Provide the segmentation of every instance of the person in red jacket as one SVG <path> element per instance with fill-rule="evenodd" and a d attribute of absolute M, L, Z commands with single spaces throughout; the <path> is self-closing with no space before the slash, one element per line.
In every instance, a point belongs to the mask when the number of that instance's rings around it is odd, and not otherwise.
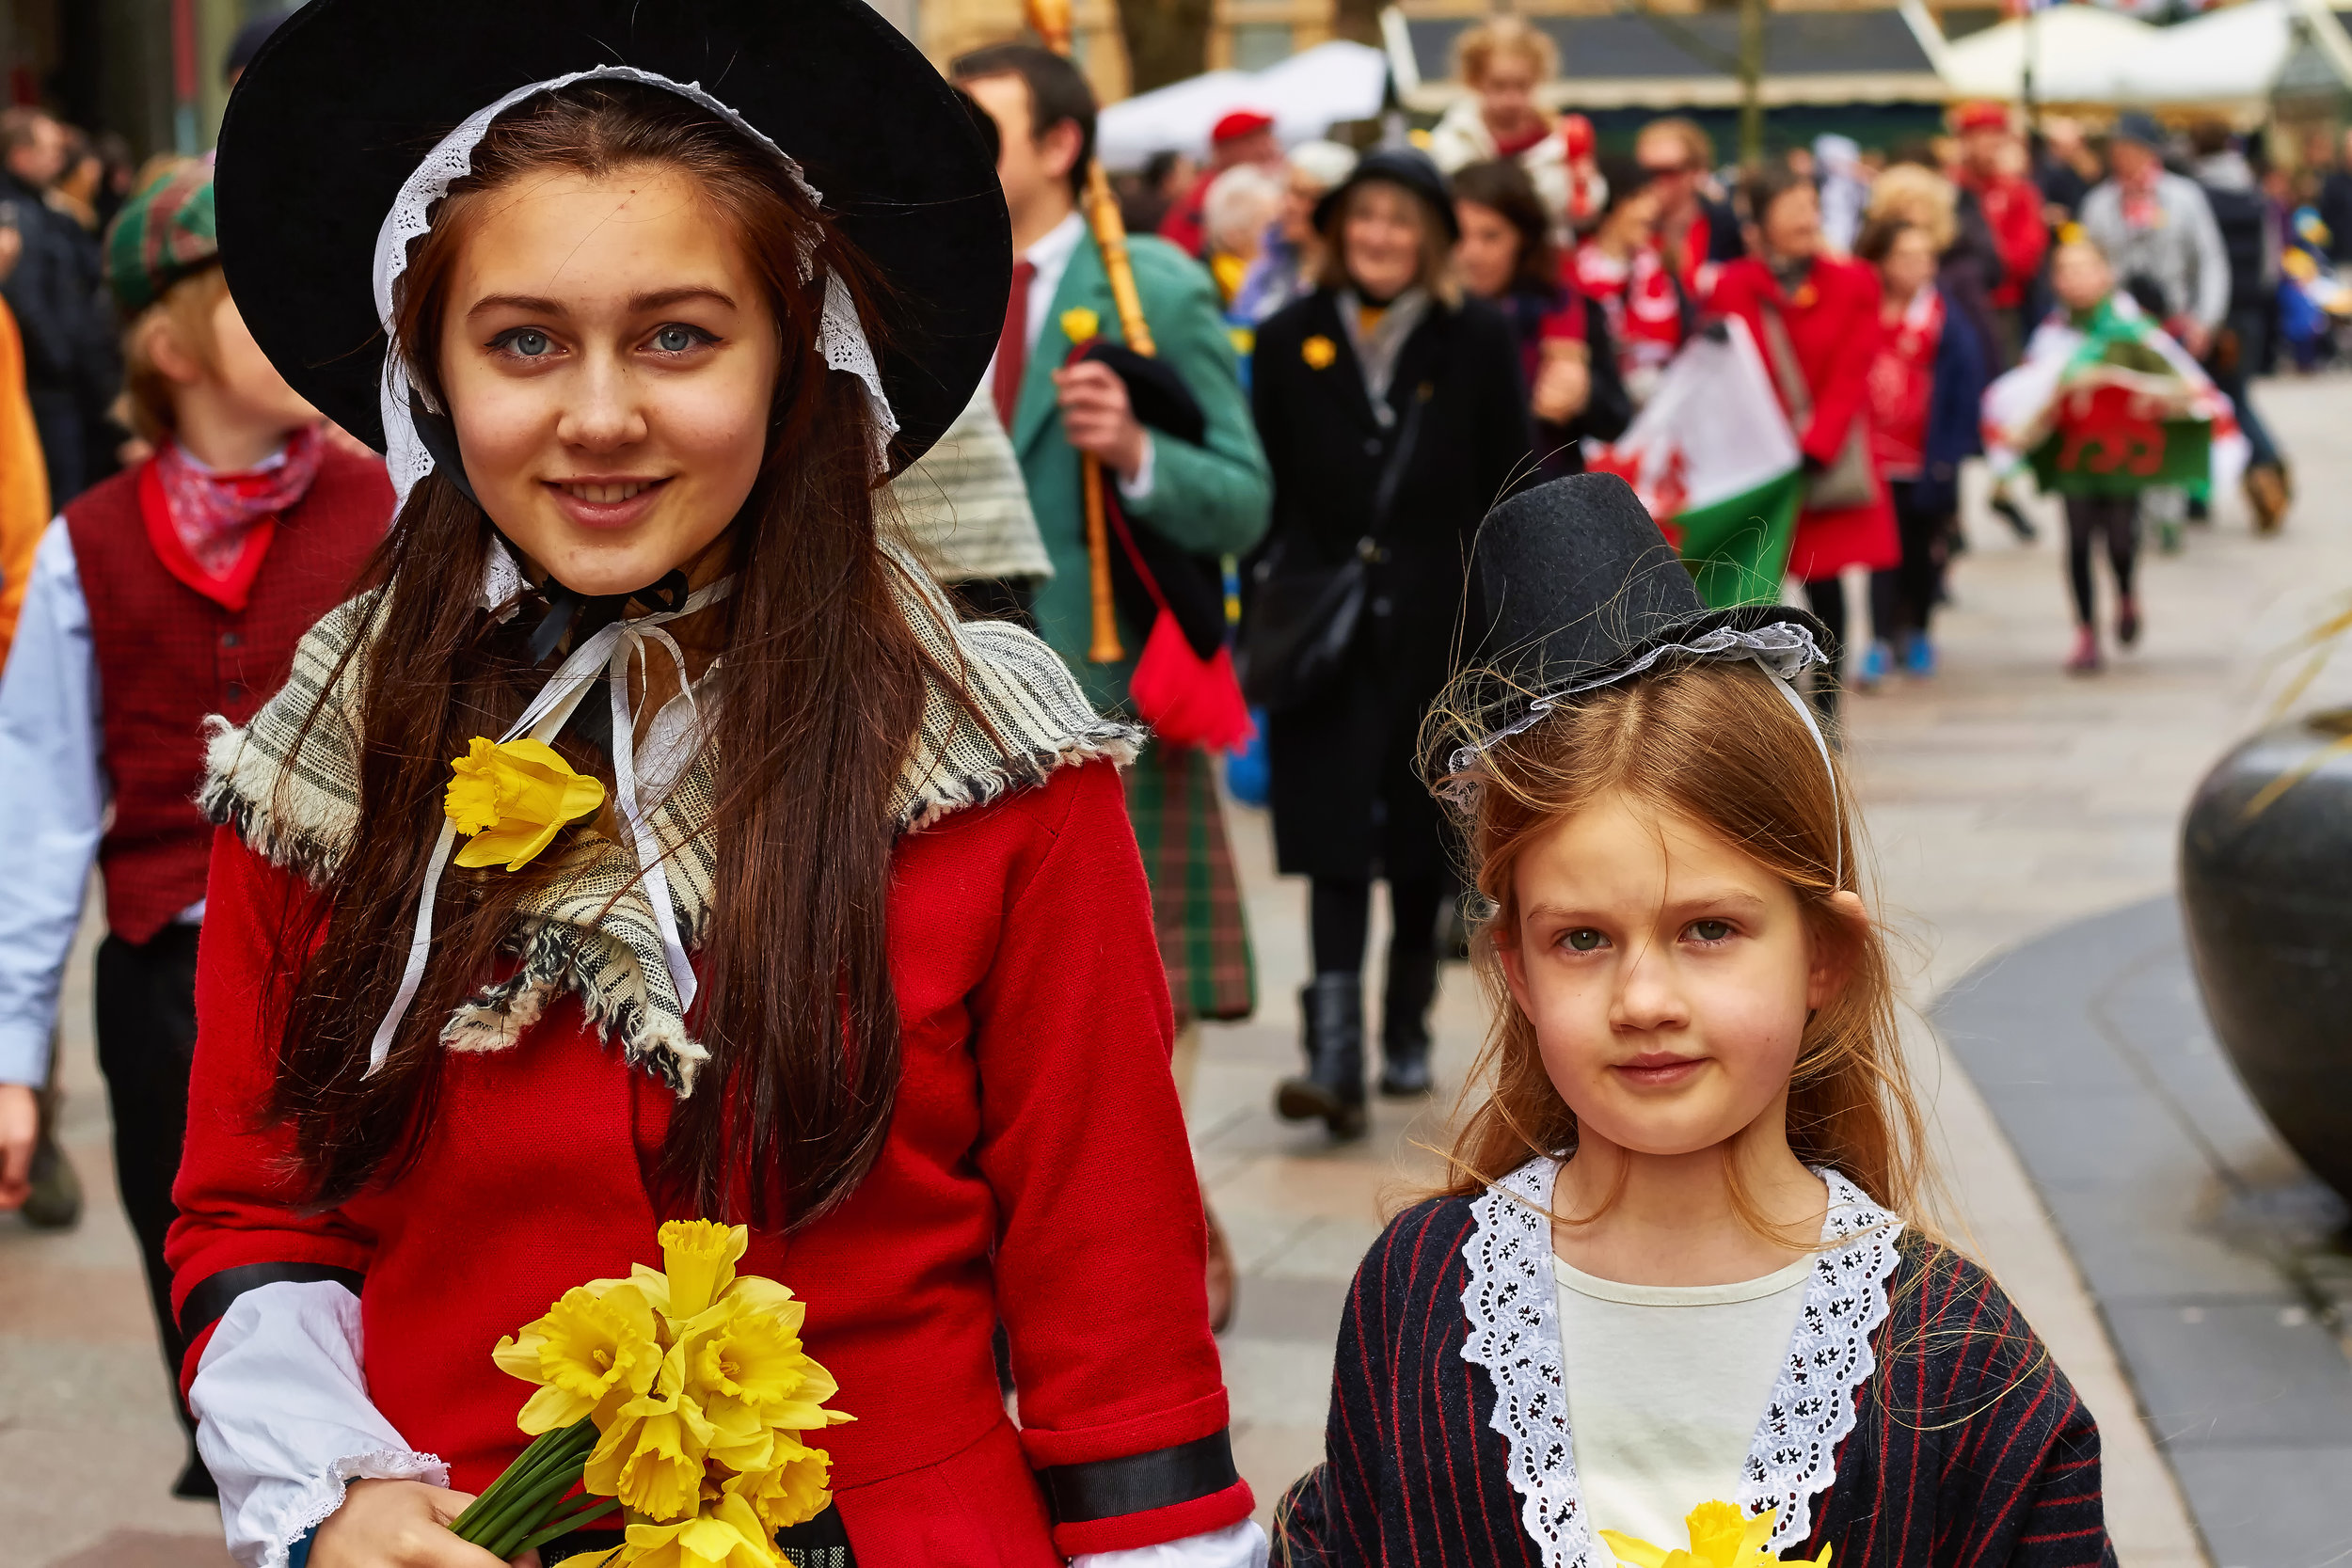
<path fill-rule="evenodd" d="M 1222 173 L 1245 164 L 1255 164 L 1279 176 L 1282 170 L 1282 155 L 1272 115 L 1248 108 L 1232 111 L 1217 119 L 1211 132 L 1210 161 L 1161 220 L 1158 234 L 1195 259 L 1205 259 L 1208 238 L 1204 222 L 1208 191 Z"/>
<path fill-rule="evenodd" d="M 2000 259 L 2001 277 L 1991 281 L 1988 293 L 1995 327 L 2002 340 L 1997 346 L 2002 367 L 2015 362 L 2023 345 L 2027 294 L 2042 269 L 2050 243 L 2042 193 L 2026 173 L 2028 166 L 2004 103 L 1974 101 L 1958 106 L 1952 119 L 1962 148 L 1957 182 L 1976 195 Z"/>
<path fill-rule="evenodd" d="M 790 1563 L 1241 1568 L 1265 1550 L 1234 1462 L 1203 1283 L 1206 1228 L 1168 1058 L 1174 1026 L 1144 872 L 1117 774 L 1141 736 L 1093 713 L 1051 649 L 1009 622 L 969 623 L 878 523 L 874 490 L 961 414 L 995 346 L 1012 264 L 998 177 L 952 89 L 864 0 L 715 0 L 667 8 L 598 0 L 315 0 L 278 29 L 242 79 L 220 150 L 227 275 L 288 379 L 389 455 L 404 495 L 378 586 L 326 616 L 252 722 L 216 735 L 201 799 L 216 821 L 187 1142 L 170 1251 L 190 1398 L 239 1560 L 322 1568 L 495 1568 L 442 1526 L 523 1451 L 522 1395 L 490 1351 L 573 1288 L 659 1258 L 658 1226 L 694 1215 L 749 1227 L 740 1269 L 788 1285 L 851 1423 L 821 1433 L 824 1511 L 777 1537 Z M 548 1544 L 548 1560 L 620 1544 L 610 1528 Z"/>
<path fill-rule="evenodd" d="M 1812 182 L 1783 164 L 1768 166 L 1746 181 L 1741 196 L 1750 217 L 1749 255 L 1724 265 L 1715 282 L 1710 309 L 1743 319 L 1765 356 L 1798 441 L 1808 479 L 1788 565 L 1833 641 L 1827 673 L 1814 687 L 1814 698 L 1828 717 L 1836 715 L 1848 621 L 1840 573 L 1846 566 L 1889 569 L 1900 561 L 1899 539 L 1889 497 L 1872 449 L 1867 381 L 1881 337 L 1881 287 L 1873 267 L 1826 252 L 1817 193 Z"/>
<path fill-rule="evenodd" d="M 161 178 L 129 200 L 106 238 L 106 281 L 127 325 L 128 406 L 155 456 L 74 498 L 38 545 L 18 635 L 0 683 L 0 818 L 10 825 L 9 895 L 0 902 L 0 1211 L 29 1197 L 36 1092 L 46 1076 L 60 987 L 93 860 L 103 876 L 107 933 L 96 956 L 96 1043 L 108 1091 L 119 1190 L 141 1250 L 166 1357 L 176 1372 L 182 1359 L 164 1251 L 187 1106 L 199 923 L 204 919 L 211 828 L 195 804 L 208 714 L 245 721 L 285 676 L 297 639 L 348 592 L 389 518 L 391 497 L 381 463 L 340 451 L 321 436 L 319 416 L 264 358 L 224 285 L 215 246 L 212 175 L 196 166 Z M 209 1497 L 213 1485 L 192 1446 L 177 1492 Z"/>

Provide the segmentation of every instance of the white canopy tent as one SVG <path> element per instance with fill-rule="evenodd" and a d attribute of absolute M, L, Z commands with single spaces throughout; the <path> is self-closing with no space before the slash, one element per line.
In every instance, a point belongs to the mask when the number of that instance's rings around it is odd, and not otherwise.
<path fill-rule="evenodd" d="M 1287 146 L 1323 136 L 1336 123 L 1377 117 L 1384 103 L 1389 61 L 1379 49 L 1345 40 L 1333 40 L 1312 47 L 1262 71 L 1216 71 L 1106 106 L 1098 119 L 1098 157 L 1114 170 L 1139 166 L 1154 152 L 1170 150 L 1204 156 L 1213 125 L 1227 113 L 1254 109 L 1275 116 L 1278 139 Z"/>
<path fill-rule="evenodd" d="M 2132 17 L 2096 6 L 2067 4 L 2049 8 L 2030 17 L 2009 20 L 1949 43 L 1941 70 L 1955 97 L 2016 101 L 2026 97 L 2026 71 L 2030 54 L 2033 98 L 2043 103 L 2111 103 L 2112 62 L 2143 47 L 2157 29 Z"/>
<path fill-rule="evenodd" d="M 2323 0 L 2246 0 L 2171 26 L 2158 27 L 2093 5 L 2059 4 L 2028 18 L 2008 21 L 1947 45 L 1943 71 L 1955 96 L 2017 100 L 2025 97 L 2025 68 L 2030 52 L 2034 100 L 2058 103 L 2205 107 L 2254 111 L 2268 101 L 2299 51 L 2312 53 L 2339 80 L 2352 87 L 2352 42 Z"/>

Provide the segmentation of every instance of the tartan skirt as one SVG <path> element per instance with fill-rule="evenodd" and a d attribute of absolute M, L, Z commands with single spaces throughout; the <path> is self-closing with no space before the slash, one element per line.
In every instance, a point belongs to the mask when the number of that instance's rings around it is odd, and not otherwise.
<path fill-rule="evenodd" d="M 1254 966 L 1232 849 L 1225 832 L 1212 755 L 1202 749 L 1152 740 L 1124 773 L 1127 802 L 1152 892 L 1158 940 L 1178 1022 L 1247 1019 L 1255 1009 Z"/>

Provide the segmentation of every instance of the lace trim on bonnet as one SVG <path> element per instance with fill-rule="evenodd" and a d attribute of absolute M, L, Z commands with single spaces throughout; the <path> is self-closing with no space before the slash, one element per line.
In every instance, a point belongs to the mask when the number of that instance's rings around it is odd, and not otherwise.
<path fill-rule="evenodd" d="M 518 87 L 469 118 L 430 150 L 404 183 L 379 229 L 373 258 L 373 296 L 380 323 L 390 336 L 395 284 L 407 268 L 411 243 L 430 231 L 432 210 L 470 169 L 471 155 L 499 116 L 528 98 L 586 81 L 613 80 L 658 87 L 688 98 L 778 157 L 790 179 L 815 207 L 822 201 L 797 162 L 732 108 L 693 83 L 684 83 L 637 68 L 614 65 L 581 71 Z M 846 285 L 829 268 L 819 327 L 819 348 L 830 367 L 852 374 L 864 385 L 872 412 L 877 472 L 886 469 L 888 444 L 899 428 L 882 385 L 877 362 Z M 435 464 L 415 426 L 405 359 L 394 342 L 386 356 L 378 401 L 387 441 L 387 465 L 400 504 Z M 804 235 L 797 269 L 803 283 L 814 278 L 814 238 Z"/>

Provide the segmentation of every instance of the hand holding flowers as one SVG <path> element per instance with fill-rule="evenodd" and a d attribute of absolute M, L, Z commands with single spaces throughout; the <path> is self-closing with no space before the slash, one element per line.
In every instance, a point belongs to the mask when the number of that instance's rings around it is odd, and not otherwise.
<path fill-rule="evenodd" d="M 802 1348 L 804 1306 L 775 1281 L 735 1273 L 748 1242 L 746 1228 L 696 1220 L 662 1226 L 663 1270 L 636 1265 L 628 1278 L 597 1279 L 566 1291 L 546 1315 L 498 1345 L 492 1358 L 501 1370 L 537 1386 L 517 1419 L 532 1445 L 452 1527 L 459 1536 L 505 1559 L 622 1509 L 628 1521 L 627 1544 L 611 1560 L 614 1568 L 777 1568 L 774 1532 L 812 1518 L 830 1503 L 828 1454 L 802 1440 L 804 1433 L 852 1418 L 823 1407 L 838 1386 Z"/>

